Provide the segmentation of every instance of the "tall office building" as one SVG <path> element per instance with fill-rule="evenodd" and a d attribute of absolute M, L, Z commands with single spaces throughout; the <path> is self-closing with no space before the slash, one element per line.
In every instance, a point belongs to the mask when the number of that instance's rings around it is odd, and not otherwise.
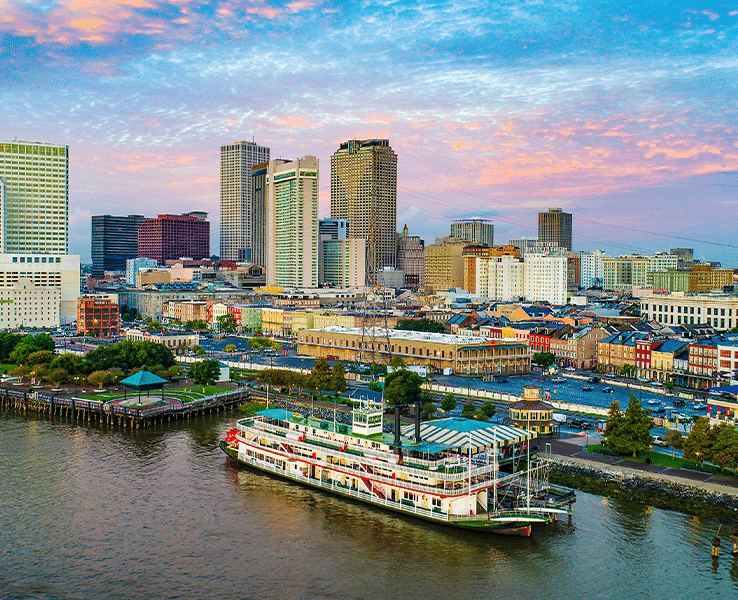
<path fill-rule="evenodd" d="M 349 237 L 367 239 L 367 276 L 375 281 L 377 270 L 387 266 L 395 267 L 397 243 L 396 222 L 397 192 L 397 156 L 391 148 L 387 139 L 367 139 L 343 141 L 331 158 L 331 218 L 348 219 L 350 226 Z"/>
<path fill-rule="evenodd" d="M 266 268 L 267 260 L 266 232 L 267 226 L 267 177 L 269 162 L 264 162 L 252 167 L 251 184 L 251 216 L 250 220 L 251 234 L 251 248 L 249 257 L 243 256 L 239 260 L 244 260 Z M 285 164 L 291 161 L 277 158 L 274 162 L 275 166 Z"/>
<path fill-rule="evenodd" d="M 403 271 L 405 278 L 405 284 L 413 288 L 421 287 L 425 285 L 424 278 L 424 267 L 425 263 L 424 246 L 424 241 L 418 236 L 410 236 L 406 223 L 401 234 L 398 234 L 397 243 L 397 268 Z"/>
<path fill-rule="evenodd" d="M 126 271 L 126 261 L 137 257 L 138 243 L 138 230 L 146 218 L 140 215 L 116 216 L 106 215 L 92 216 L 91 254 L 93 263 L 92 270 L 92 277 L 103 278 L 105 271 Z"/>
<path fill-rule="evenodd" d="M 183 257 L 187 257 L 198 260 L 208 257 L 210 253 L 210 223 L 205 220 L 207 213 L 197 212 L 197 213 L 178 215 L 159 214 L 158 218 L 145 219 L 138 231 L 138 257 L 153 259 L 162 265 L 168 260 L 175 260 Z"/>
<path fill-rule="evenodd" d="M 491 247 L 494 245 L 494 228 L 493 224 L 490 220 L 479 218 L 469 218 L 471 219 L 455 220 L 451 225 L 450 235 L 455 238 L 472 242 Z"/>
<path fill-rule="evenodd" d="M 237 141 L 229 145 L 221 146 L 220 195 L 221 222 L 220 243 L 220 255 L 222 260 L 231 261 L 242 261 L 251 260 L 251 254 L 252 170 L 254 166 L 270 160 L 270 149 L 248 141 Z"/>
<path fill-rule="evenodd" d="M 546 212 L 539 213 L 538 218 L 538 241 L 544 243 L 554 243 L 560 248 L 571 251 L 572 249 L 572 214 L 563 212 L 561 208 L 553 208 Z"/>
<path fill-rule="evenodd" d="M 318 286 L 318 197 L 319 163 L 315 156 L 306 156 L 290 162 L 270 161 L 267 166 L 266 181 L 266 285 L 288 287 L 313 288 Z"/>
<path fill-rule="evenodd" d="M 0 141 L 0 176 L 5 182 L 0 184 L 2 199 L 2 225 L 0 250 L 5 253 L 25 253 L 62 255 L 68 253 L 68 146 L 35 142 Z"/>
<path fill-rule="evenodd" d="M 338 219 L 330 218 L 328 219 L 323 219 L 319 220 L 319 236 L 328 236 L 329 239 L 349 239 L 349 223 L 347 219 Z"/>

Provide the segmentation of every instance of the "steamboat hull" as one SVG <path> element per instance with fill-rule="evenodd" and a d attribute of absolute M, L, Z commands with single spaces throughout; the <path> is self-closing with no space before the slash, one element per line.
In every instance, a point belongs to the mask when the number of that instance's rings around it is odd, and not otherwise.
<path fill-rule="evenodd" d="M 525 537 L 530 537 L 532 530 L 532 522 L 544 524 L 549 520 L 545 518 L 530 518 L 526 517 L 524 521 L 510 520 L 499 522 L 484 519 L 466 520 L 450 520 L 431 517 L 390 505 L 377 502 L 371 502 L 352 494 L 340 487 L 324 487 L 309 480 L 295 478 L 269 469 L 263 468 L 258 464 L 240 459 L 237 451 L 224 441 L 220 441 L 220 447 L 227 456 L 241 465 L 258 472 L 267 474 L 276 478 L 349 499 L 358 503 L 387 511 L 391 513 L 413 518 L 458 530 L 497 535 Z"/>

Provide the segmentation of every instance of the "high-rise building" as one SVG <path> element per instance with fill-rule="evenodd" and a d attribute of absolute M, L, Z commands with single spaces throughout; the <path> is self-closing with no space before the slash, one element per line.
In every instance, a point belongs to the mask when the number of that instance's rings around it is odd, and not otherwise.
<path fill-rule="evenodd" d="M 414 288 L 425 286 L 424 273 L 425 256 L 424 251 L 424 241 L 418 236 L 413 236 L 409 235 L 408 227 L 405 225 L 401 234 L 398 234 L 397 251 L 397 268 L 403 271 L 405 275 L 405 285 Z"/>
<path fill-rule="evenodd" d="M 601 288 L 603 283 L 604 271 L 603 258 L 611 258 L 601 250 L 596 250 L 588 252 L 580 252 L 580 286 L 584 288 Z"/>
<path fill-rule="evenodd" d="M 253 166 L 270 161 L 270 148 L 259 146 L 255 142 L 237 141 L 232 144 L 221 146 L 220 195 L 221 222 L 220 243 L 220 256 L 223 261 L 242 261 L 251 260 L 252 177 Z"/>
<path fill-rule="evenodd" d="M 145 219 L 138 231 L 138 257 L 154 259 L 162 266 L 166 261 L 186 257 L 198 260 L 208 257 L 210 253 L 210 223 L 201 217 L 207 213 L 198 213 L 178 215 L 163 214 L 155 218 Z"/>
<path fill-rule="evenodd" d="M 267 259 L 266 233 L 267 229 L 267 175 L 269 163 L 265 162 L 252 167 L 251 186 L 251 216 L 250 220 L 251 236 L 250 257 L 245 253 L 240 254 L 239 261 L 245 260 L 255 265 L 266 267 Z M 275 159 L 275 165 L 283 165 L 291 161 L 283 159 Z"/>
<path fill-rule="evenodd" d="M 560 248 L 571 251 L 572 249 L 572 214 L 563 212 L 561 208 L 552 208 L 547 212 L 538 213 L 538 241 L 545 243 L 550 242 L 554 243 Z"/>
<path fill-rule="evenodd" d="M 530 301 L 546 301 L 554 305 L 565 305 L 567 301 L 567 254 L 544 254 L 526 253 L 524 261 L 524 288 L 525 298 Z"/>
<path fill-rule="evenodd" d="M 463 251 L 466 243 L 456 238 L 446 237 L 441 239 L 437 239 L 435 243 L 424 247 L 424 275 L 425 287 L 430 291 L 448 290 L 463 286 L 464 276 L 464 270 Z"/>
<path fill-rule="evenodd" d="M 508 245 L 513 246 L 519 249 L 520 259 L 524 258 L 526 253 L 530 252 L 537 253 L 545 253 L 557 250 L 558 246 L 555 242 L 541 242 L 536 238 L 523 236 L 523 237 L 516 239 L 510 239 Z"/>
<path fill-rule="evenodd" d="M 366 275 L 366 241 L 362 239 L 331 238 L 327 236 L 321 236 L 320 245 L 319 276 L 320 283 L 339 288 L 359 287 L 365 285 Z"/>
<path fill-rule="evenodd" d="M 268 286 L 311 288 L 318 287 L 318 202 L 319 162 L 315 156 L 306 156 L 290 162 L 272 161 L 268 163 L 266 177 L 266 281 Z"/>
<path fill-rule="evenodd" d="M 0 183 L 2 197 L 2 225 L 0 251 L 7 253 L 30 253 L 62 255 L 68 253 L 68 146 L 34 142 L 0 141 L 0 176 L 5 184 Z"/>
<path fill-rule="evenodd" d="M 116 216 L 106 215 L 92 216 L 91 254 L 93 263 L 92 270 L 92 277 L 103 278 L 105 271 L 126 271 L 126 261 L 137 256 L 138 246 L 138 230 L 146 218 L 140 215 Z"/>
<path fill-rule="evenodd" d="M 319 220 L 319 236 L 327 236 L 331 239 L 349 239 L 349 223 L 347 219 L 338 219 L 331 218 L 327 219 L 323 219 Z"/>
<path fill-rule="evenodd" d="M 367 240 L 367 275 L 374 281 L 377 270 L 387 266 L 394 267 L 396 263 L 397 240 L 396 225 L 397 190 L 397 157 L 386 138 L 343 141 L 331 158 L 331 218 L 348 219 L 350 226 L 349 238 L 362 238 Z"/>
<path fill-rule="evenodd" d="M 455 220 L 451 225 L 451 237 L 465 240 L 490 247 L 494 245 L 494 228 L 493 224 L 490 220 L 479 218 L 471 218 L 469 219 Z"/>

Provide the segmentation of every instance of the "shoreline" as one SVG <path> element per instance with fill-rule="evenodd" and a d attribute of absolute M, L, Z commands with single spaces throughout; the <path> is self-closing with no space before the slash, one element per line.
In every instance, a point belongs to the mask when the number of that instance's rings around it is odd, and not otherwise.
<path fill-rule="evenodd" d="M 696 481 L 692 482 L 683 478 L 657 473 L 651 473 L 625 467 L 609 466 L 577 458 L 554 454 L 547 455 L 551 467 L 549 479 L 553 483 L 596 495 L 648 505 L 657 508 L 675 511 L 703 518 L 711 518 L 730 521 L 738 525 L 738 489 L 714 483 Z"/>

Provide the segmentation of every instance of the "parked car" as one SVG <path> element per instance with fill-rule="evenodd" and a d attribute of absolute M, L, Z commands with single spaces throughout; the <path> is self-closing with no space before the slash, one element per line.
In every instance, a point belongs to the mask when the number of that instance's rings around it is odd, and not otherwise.
<path fill-rule="evenodd" d="M 654 436 L 653 441 L 653 445 L 654 445 L 662 447 L 666 447 L 667 445 L 665 441 L 662 436 Z"/>
<path fill-rule="evenodd" d="M 686 405 L 686 401 L 681 399 L 674 399 L 673 402 L 674 407 L 685 407 Z"/>
<path fill-rule="evenodd" d="M 601 381 L 599 377 L 593 376 L 591 377 L 590 377 L 586 380 L 590 383 L 598 383 Z"/>
<path fill-rule="evenodd" d="M 605 387 L 607 388 L 603 388 L 602 392 L 605 393 L 609 393 L 611 394 L 615 392 L 614 388 L 610 387 Z"/>

